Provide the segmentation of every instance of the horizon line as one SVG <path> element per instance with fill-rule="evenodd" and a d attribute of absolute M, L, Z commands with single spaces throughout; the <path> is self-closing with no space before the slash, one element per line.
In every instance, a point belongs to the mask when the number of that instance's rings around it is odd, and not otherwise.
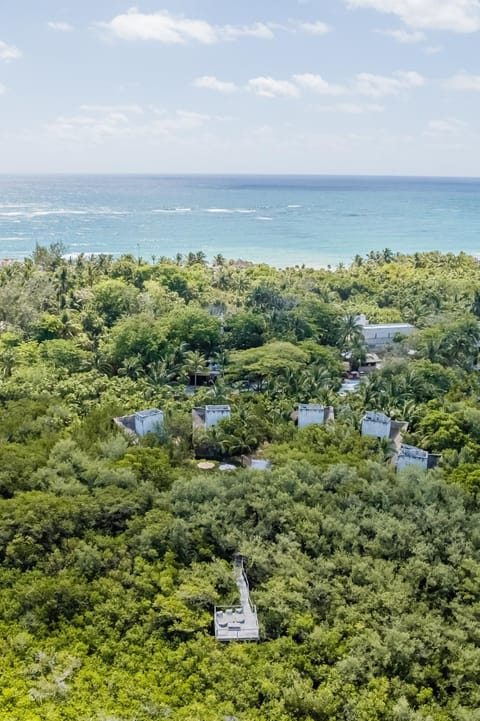
<path fill-rule="evenodd" d="M 194 172 L 158 172 L 122 171 L 115 172 L 93 171 L 63 171 L 53 172 L 43 171 L 41 172 L 0 172 L 0 178 L 53 177 L 154 177 L 168 178 L 195 177 L 247 177 L 270 178 L 347 178 L 398 179 L 453 180 L 480 180 L 480 175 L 447 175 L 401 174 L 353 173 L 289 173 L 229 172 L 222 173 Z"/>

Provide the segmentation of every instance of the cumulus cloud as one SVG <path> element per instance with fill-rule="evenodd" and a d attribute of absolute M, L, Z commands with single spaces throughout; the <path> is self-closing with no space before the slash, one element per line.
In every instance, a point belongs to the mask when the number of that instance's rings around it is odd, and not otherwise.
<path fill-rule="evenodd" d="M 197 129 L 201 129 L 209 124 L 223 121 L 226 118 L 180 109 L 172 112 L 150 107 L 141 108 L 135 105 L 104 106 L 96 105 L 82 105 L 78 114 L 58 117 L 46 126 L 47 133 L 62 141 L 71 142 L 101 144 L 109 140 L 169 137 L 173 138 Z"/>
<path fill-rule="evenodd" d="M 396 15 L 407 25 L 414 28 L 423 29 L 446 30 L 463 33 L 468 33 L 480 30 L 480 5 L 477 0 L 346 0 L 348 6 L 355 8 L 367 8 L 376 10 L 380 12 Z"/>
<path fill-rule="evenodd" d="M 459 73 L 447 80 L 445 84 L 448 88 L 459 91 L 480 91 L 480 75 L 473 75 L 465 73 Z"/>
<path fill-rule="evenodd" d="M 307 73 L 299 74 L 293 75 L 293 80 L 301 87 L 307 90 L 310 90 L 320 94 L 329 95 L 339 95 L 345 93 L 346 89 L 339 85 L 332 84 L 327 81 L 321 76 L 317 74 Z"/>
<path fill-rule="evenodd" d="M 230 93 L 242 90 L 247 90 L 261 97 L 274 98 L 296 98 L 305 93 L 312 93 L 325 96 L 344 96 L 361 95 L 376 98 L 391 95 L 397 95 L 406 90 L 422 87 L 425 83 L 425 78 L 415 71 L 400 71 L 391 76 L 386 76 L 367 73 L 357 74 L 351 83 L 344 85 L 329 82 L 319 74 L 312 73 L 294 74 L 288 79 L 277 79 L 270 76 L 261 76 L 249 79 L 243 87 L 232 82 L 220 80 L 213 76 L 203 76 L 196 79 L 193 83 L 196 87 L 209 89 L 224 93 Z M 359 113 L 358 108 L 363 107 L 360 112 L 384 110 L 382 106 L 350 104 L 336 105 L 343 112 Z"/>
<path fill-rule="evenodd" d="M 374 113 L 383 112 L 385 108 L 381 105 L 377 104 L 370 103 L 372 104 L 344 103 L 340 103 L 333 106 L 332 105 L 332 109 L 337 112 L 341 112 L 349 114 L 358 115 L 368 113 Z"/>
<path fill-rule="evenodd" d="M 281 97 L 298 97 L 300 94 L 299 88 L 292 82 L 285 80 L 278 80 L 268 76 L 260 76 L 249 80 L 247 84 L 247 89 L 259 96 L 270 98 Z"/>
<path fill-rule="evenodd" d="M 218 79 L 214 76 L 203 76 L 196 79 L 193 83 L 195 87 L 208 89 L 220 92 L 229 94 L 237 91 L 238 87 L 232 82 L 222 81 Z"/>
<path fill-rule="evenodd" d="M 329 25 L 321 21 L 316 21 L 314 22 L 302 22 L 298 24 L 299 29 L 307 33 L 307 34 L 319 36 L 329 33 L 331 29 Z"/>
<path fill-rule="evenodd" d="M 69 32 L 73 30 L 73 26 L 66 22 L 64 22 L 51 21 L 47 23 L 48 27 L 52 30 L 60 32 Z"/>
<path fill-rule="evenodd" d="M 271 27 L 267 24 L 258 22 L 251 25 L 233 25 L 215 26 L 204 20 L 188 18 L 182 15 L 175 15 L 165 10 L 152 13 L 143 13 L 133 7 L 129 12 L 115 16 L 112 20 L 106 23 L 99 23 L 98 26 L 117 39 L 132 41 L 154 41 L 166 44 L 184 44 L 192 41 L 207 45 L 225 41 L 235 40 L 241 37 L 252 37 L 262 39 L 270 39 L 274 36 Z"/>
<path fill-rule="evenodd" d="M 403 90 L 407 89 L 418 88 L 425 84 L 425 79 L 419 73 L 412 71 L 406 72 L 400 71 L 391 76 L 385 76 L 368 73 L 361 73 L 356 75 L 356 81 L 354 87 L 355 92 L 359 94 L 374 97 L 380 97 L 390 95 L 397 95 Z"/>
<path fill-rule="evenodd" d="M 414 44 L 423 42 L 425 39 L 425 34 L 421 31 L 416 31 L 414 30 L 410 31 L 403 29 L 391 29 L 389 30 L 377 30 L 376 32 L 393 38 L 393 39 L 402 44 Z"/>
<path fill-rule="evenodd" d="M 9 62 L 13 60 L 18 59 L 22 57 L 22 53 L 16 46 L 5 43 L 7 42 L 0 41 L 0 59 Z"/>
<path fill-rule="evenodd" d="M 424 135 L 431 137 L 457 137 L 463 135 L 464 131 L 468 128 L 468 124 L 466 122 L 456 118 L 448 118 L 446 119 L 439 119 L 430 121 L 424 133 Z"/>

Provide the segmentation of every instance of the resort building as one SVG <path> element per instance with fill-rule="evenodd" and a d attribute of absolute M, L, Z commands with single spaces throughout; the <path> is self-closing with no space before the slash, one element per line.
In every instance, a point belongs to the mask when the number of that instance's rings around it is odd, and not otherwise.
<path fill-rule="evenodd" d="M 377 412 L 367 411 L 361 421 L 361 436 L 372 436 L 381 439 L 390 437 L 391 427 L 392 422 L 390 418 L 381 412 Z"/>
<path fill-rule="evenodd" d="M 318 404 L 299 404 L 297 414 L 298 424 L 298 428 L 303 428 L 314 424 L 319 425 L 323 425 L 330 420 L 334 421 L 334 409 L 330 406 L 326 407 Z"/>
<path fill-rule="evenodd" d="M 164 424 L 164 419 L 163 412 L 155 408 L 141 411 L 135 413 L 135 431 L 137 435 L 141 437 L 147 435 L 145 434 L 155 432 L 163 428 Z"/>
<path fill-rule="evenodd" d="M 192 410 L 192 420 L 194 429 L 207 429 L 216 426 L 221 420 L 231 417 L 231 409 L 229 405 L 207 405 L 202 407 L 197 407 Z"/>
<path fill-rule="evenodd" d="M 256 607 L 251 604 L 250 597 L 248 580 L 244 569 L 243 558 L 240 556 L 236 556 L 234 564 L 234 569 L 236 582 L 239 593 L 239 605 L 231 607 L 215 607 L 214 613 L 215 638 L 225 642 L 232 641 L 259 641 L 259 627 Z"/>
<path fill-rule="evenodd" d="M 401 444 L 397 460 L 397 471 L 408 466 L 413 465 L 426 469 L 428 468 L 428 460 L 429 454 L 428 452 L 410 445 L 405 444 Z"/>
<path fill-rule="evenodd" d="M 133 436 L 143 437 L 148 433 L 160 432 L 164 428 L 164 415 L 162 411 L 156 408 L 137 412 L 130 415 L 114 418 L 113 422 L 120 428 Z"/>
<path fill-rule="evenodd" d="M 397 459 L 396 465 L 397 471 L 412 465 L 428 470 L 435 467 L 440 459 L 440 455 L 435 454 L 431 454 L 427 451 L 407 444 L 401 444 Z"/>
<path fill-rule="evenodd" d="M 357 317 L 357 323 L 361 326 L 364 339 L 367 346 L 371 349 L 383 350 L 394 342 L 397 335 L 406 336 L 411 335 L 415 329 L 413 325 L 406 323 L 394 323 L 376 324 L 370 325 L 365 315 L 362 314 Z"/>
<path fill-rule="evenodd" d="M 408 423 L 404 421 L 395 421 L 391 419 L 383 413 L 379 412 L 367 411 L 364 416 L 361 422 L 361 435 L 375 437 L 379 439 L 388 438 L 392 441 L 398 454 L 402 441 L 402 436 L 408 427 Z"/>

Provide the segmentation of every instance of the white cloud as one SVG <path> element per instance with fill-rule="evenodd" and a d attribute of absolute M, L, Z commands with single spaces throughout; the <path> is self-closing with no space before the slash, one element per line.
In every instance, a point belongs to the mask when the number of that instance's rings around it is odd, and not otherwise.
<path fill-rule="evenodd" d="M 459 73 L 446 81 L 445 86 L 451 89 L 459 91 L 480 91 L 480 75 L 473 75 L 465 73 Z"/>
<path fill-rule="evenodd" d="M 238 26 L 228 25 L 215 28 L 218 35 L 218 40 L 234 40 L 240 37 L 251 37 L 261 39 L 272 39 L 274 36 L 271 26 L 268 24 L 257 22 L 250 26 Z"/>
<path fill-rule="evenodd" d="M 375 113 L 384 111 L 384 106 L 377 104 L 367 104 L 345 103 L 341 103 L 331 107 L 334 111 L 339 112 L 356 115 L 368 113 L 373 112 Z"/>
<path fill-rule="evenodd" d="M 463 33 L 474 32 L 480 30 L 480 6 L 477 0 L 346 0 L 348 6 L 356 8 L 367 8 L 398 16 L 407 25 L 414 28 L 427 29 L 448 30 Z"/>
<path fill-rule="evenodd" d="M 153 139 L 161 137 L 169 137 L 173 138 L 224 120 L 223 116 L 215 116 L 182 109 L 170 112 L 153 108 L 141 108 L 137 106 L 106 106 L 82 105 L 78 114 L 58 117 L 46 127 L 47 132 L 59 140 L 68 142 L 102 144 L 108 140 Z"/>
<path fill-rule="evenodd" d="M 271 98 L 298 98 L 303 92 L 326 96 L 348 96 L 361 95 L 376 98 L 391 95 L 398 95 L 404 90 L 422 87 L 425 83 L 425 78 L 415 71 L 399 71 L 391 76 L 386 76 L 367 73 L 357 74 L 352 82 L 347 85 L 342 85 L 331 83 L 318 74 L 311 73 L 295 74 L 288 80 L 274 78 L 270 76 L 261 76 L 249 79 L 246 84 L 242 87 L 232 82 L 219 80 L 214 76 L 203 76 L 196 79 L 193 83 L 196 87 L 209 89 L 224 93 L 230 93 L 242 90 L 250 91 L 259 96 Z M 343 112 L 356 113 L 383 110 L 383 106 L 373 105 L 362 105 L 346 103 L 335 107 Z"/>
<path fill-rule="evenodd" d="M 425 34 L 421 31 L 416 31 L 414 30 L 410 31 L 402 29 L 393 29 L 389 30 L 378 30 L 375 32 L 391 37 L 401 44 L 414 44 L 422 42 L 425 40 Z"/>
<path fill-rule="evenodd" d="M 384 111 L 384 106 L 378 104 L 370 103 L 341 102 L 329 105 L 316 106 L 314 109 L 317 111 L 327 113 L 342 113 L 350 115 L 360 115 L 368 113 L 378 113 Z"/>
<path fill-rule="evenodd" d="M 83 112 L 92 113 L 125 113 L 130 114 L 141 115 L 145 112 L 142 107 L 136 104 L 126 105 L 107 105 L 85 104 L 80 106 L 80 110 Z"/>
<path fill-rule="evenodd" d="M 260 76 L 249 80 L 247 84 L 247 89 L 260 96 L 269 98 L 282 97 L 298 97 L 300 92 L 297 86 L 292 82 L 284 80 L 278 80 L 271 77 Z"/>
<path fill-rule="evenodd" d="M 313 73 L 304 73 L 300 75 L 293 75 L 293 79 L 298 85 L 306 90 L 311 90 L 322 95 L 343 95 L 346 91 L 346 89 L 340 85 L 334 85 L 326 80 L 320 75 L 316 75 Z"/>
<path fill-rule="evenodd" d="M 0 41 L 0 59 L 10 62 L 12 60 L 18 59 L 22 57 L 22 52 L 15 46 L 5 43 L 7 42 Z"/>
<path fill-rule="evenodd" d="M 193 83 L 195 87 L 208 89 L 217 91 L 221 93 L 232 93 L 238 90 L 238 87 L 232 82 L 222 81 L 218 79 L 214 76 L 203 76 L 196 79 Z"/>
<path fill-rule="evenodd" d="M 175 15 L 167 11 L 161 11 L 153 13 L 141 13 L 135 7 L 128 12 L 116 16 L 107 23 L 98 23 L 99 27 L 105 30 L 112 36 L 122 40 L 137 41 L 154 41 L 166 44 L 183 44 L 193 41 L 208 45 L 223 41 L 235 40 L 241 37 L 252 37 L 262 39 L 270 39 L 274 36 L 272 30 L 267 24 L 258 22 L 251 25 L 237 26 L 233 25 L 215 26 L 204 20 L 188 18 L 182 15 Z"/>
<path fill-rule="evenodd" d="M 465 130 L 468 128 L 468 124 L 464 121 L 454 118 L 448 118 L 446 119 L 439 119 L 430 121 L 424 133 L 424 135 L 431 137 L 457 137 L 463 135 Z"/>
<path fill-rule="evenodd" d="M 329 33 L 331 29 L 329 25 L 321 21 L 317 21 L 315 22 L 305 22 L 299 23 L 299 29 L 302 30 L 308 34 L 319 36 Z"/>
<path fill-rule="evenodd" d="M 66 22 L 61 22 L 51 21 L 47 23 L 48 27 L 52 30 L 62 32 L 69 32 L 73 30 L 73 26 Z"/>
<path fill-rule="evenodd" d="M 391 76 L 385 76 L 368 73 L 361 73 L 356 75 L 356 81 L 354 87 L 354 91 L 359 94 L 374 97 L 380 97 L 388 95 L 398 95 L 402 90 L 421 87 L 425 84 L 425 80 L 419 73 L 412 71 L 407 72 L 398 72 Z"/>

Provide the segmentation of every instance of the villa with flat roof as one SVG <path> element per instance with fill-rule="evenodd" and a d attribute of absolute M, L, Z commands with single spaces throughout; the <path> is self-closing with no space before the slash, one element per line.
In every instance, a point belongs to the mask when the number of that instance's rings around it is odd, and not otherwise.
<path fill-rule="evenodd" d="M 416 328 L 408 323 L 392 323 L 374 324 L 370 325 L 365 315 L 362 314 L 357 317 L 358 323 L 362 328 L 362 332 L 367 348 L 380 350 L 384 349 L 393 343 L 396 336 L 400 335 L 405 336 L 411 335 Z"/>
<path fill-rule="evenodd" d="M 156 408 L 139 411 L 133 414 L 125 416 L 117 417 L 113 419 L 114 423 L 120 428 L 133 436 L 143 437 L 148 433 L 153 433 L 163 430 L 164 424 L 164 415 L 162 411 Z"/>
<path fill-rule="evenodd" d="M 334 411 L 333 407 L 316 404 L 299 404 L 297 414 L 298 428 L 303 428 L 314 424 L 319 425 L 323 425 L 330 420 L 334 421 Z"/>
<path fill-rule="evenodd" d="M 192 410 L 192 420 L 194 429 L 207 429 L 215 426 L 223 419 L 231 417 L 231 409 L 229 405 L 207 405 L 202 407 L 197 407 Z"/>

